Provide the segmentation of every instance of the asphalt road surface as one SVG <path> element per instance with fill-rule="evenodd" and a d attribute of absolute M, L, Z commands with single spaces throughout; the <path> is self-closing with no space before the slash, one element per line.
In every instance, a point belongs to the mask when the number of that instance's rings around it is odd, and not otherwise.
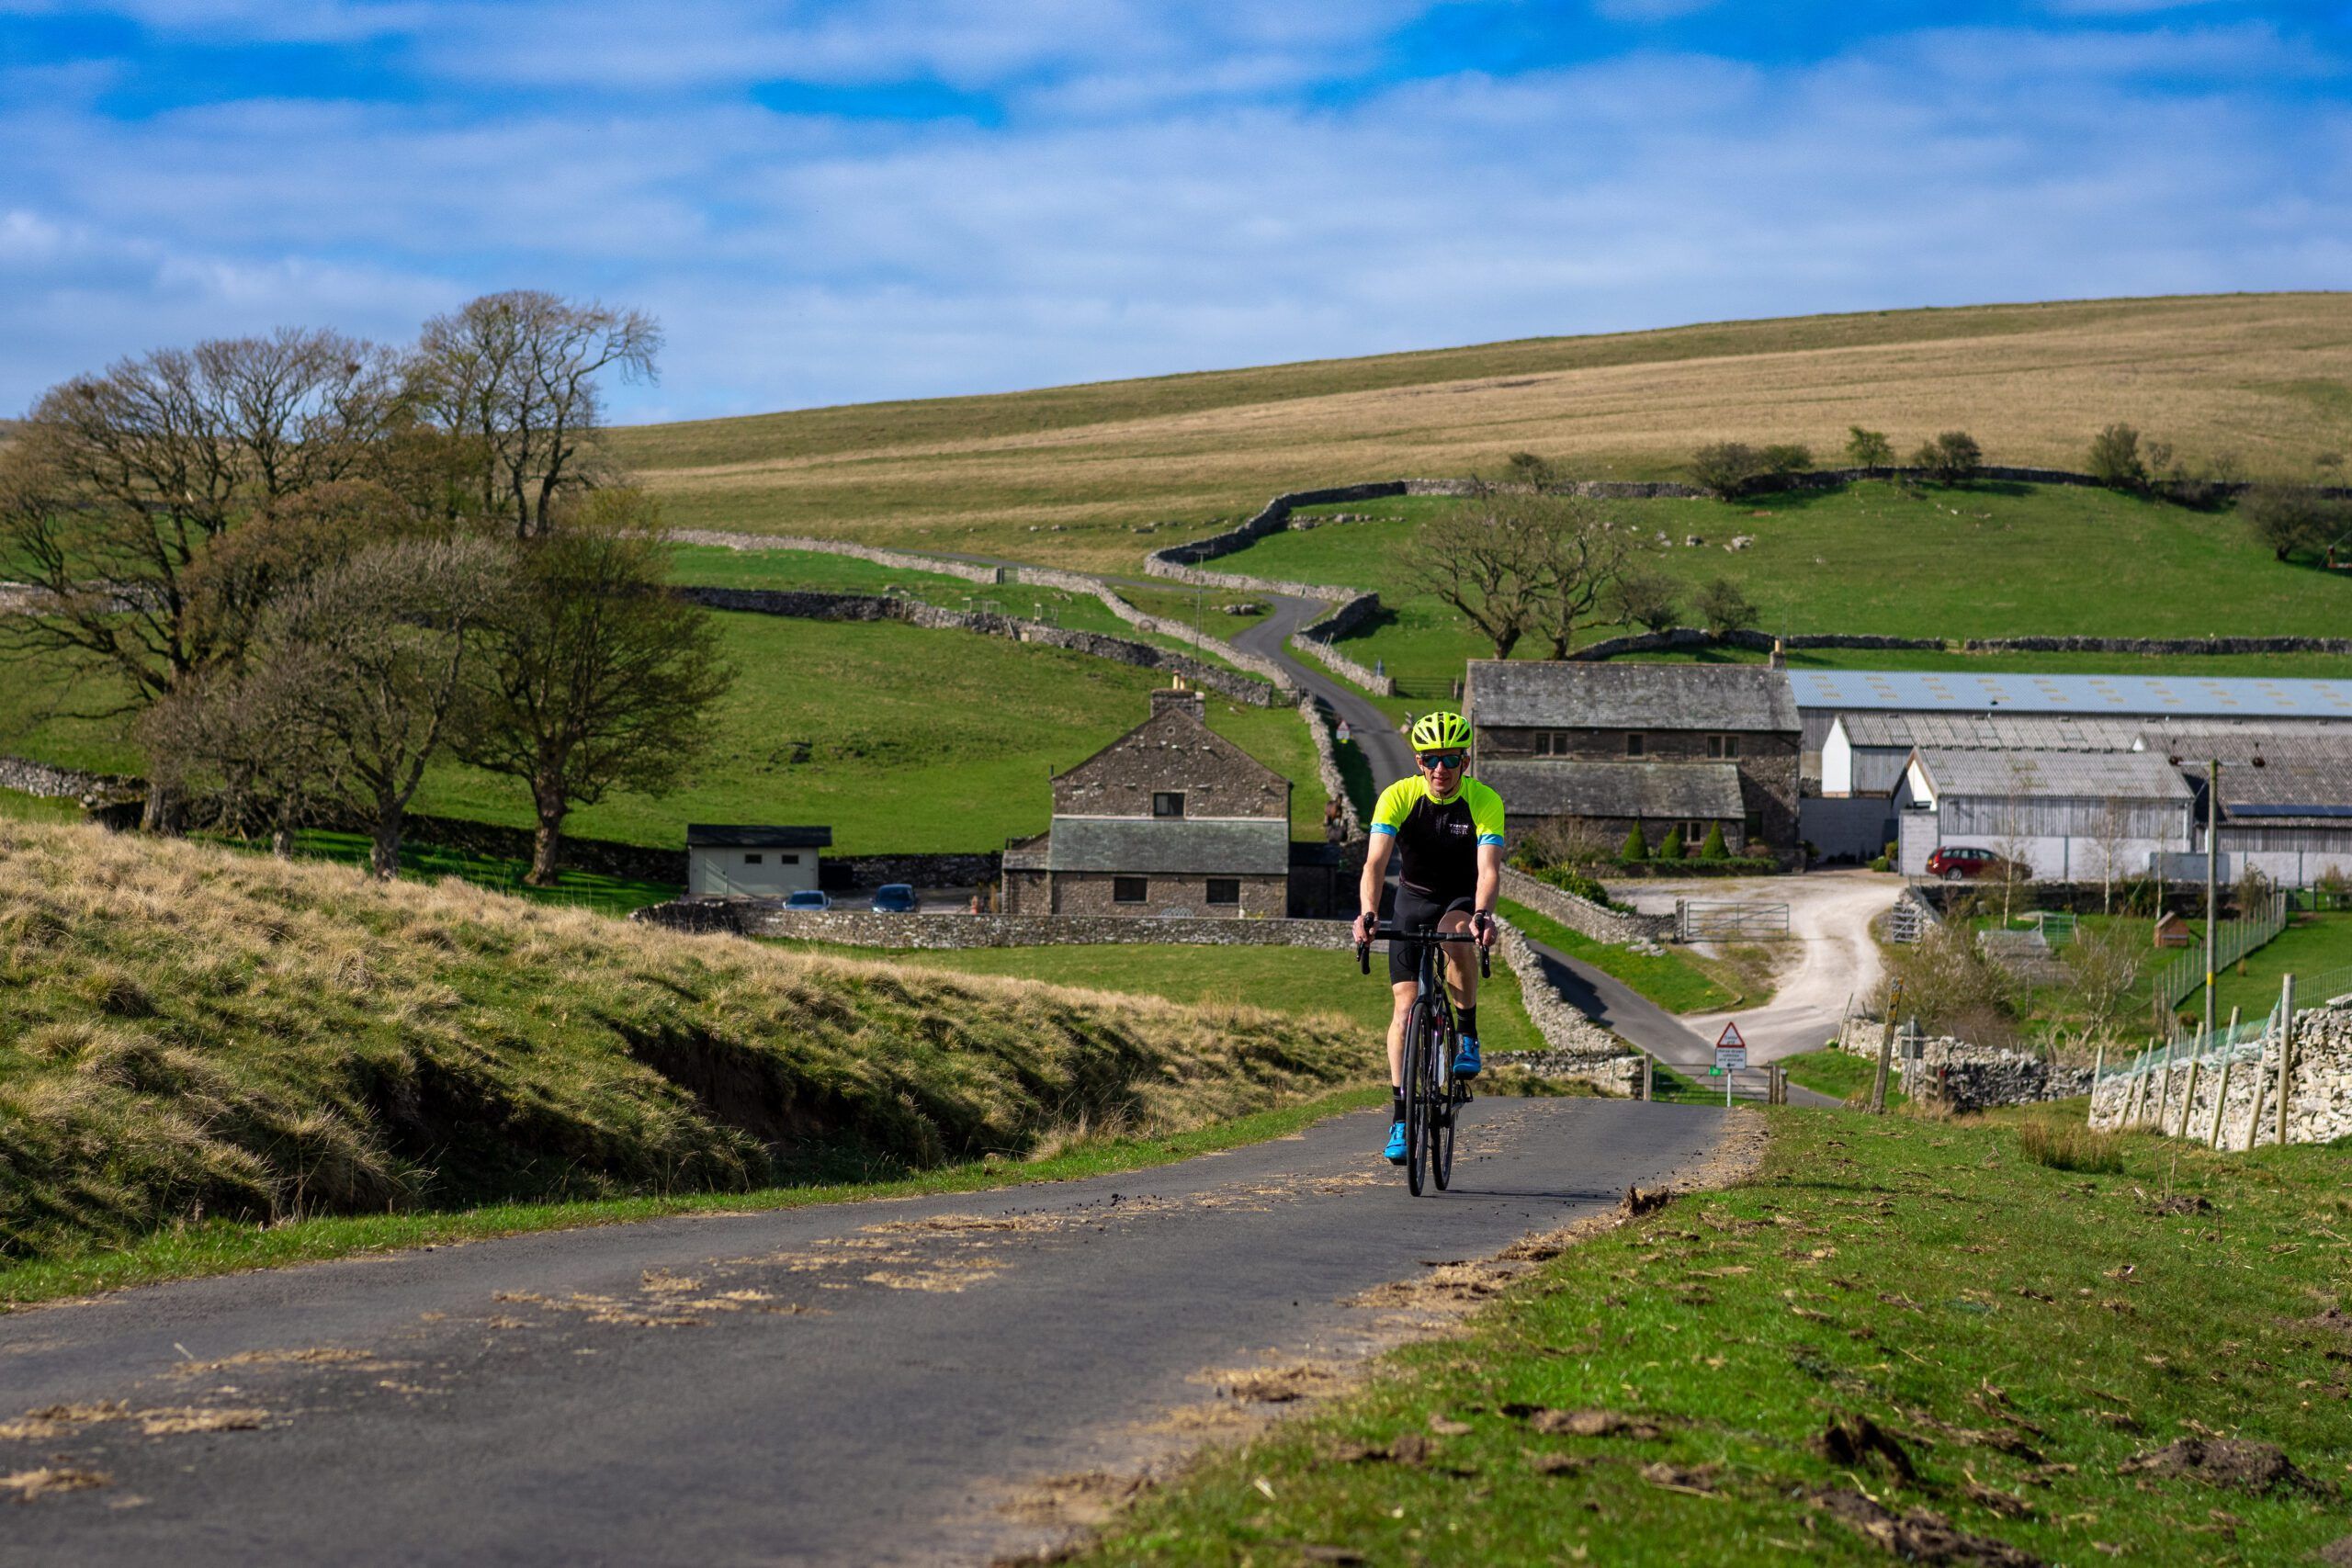
<path fill-rule="evenodd" d="M 1611 1101 L 1492 1100 L 1468 1109 L 1453 1191 L 1415 1200 L 1378 1154 L 1380 1112 L 1343 1115 L 1288 1138 L 1148 1171 L 979 1194 L 647 1222 L 149 1288 L 0 1317 L 0 1476 L 24 1500 L 0 1508 L 0 1563 L 808 1563 L 975 1562 L 1042 1544 L 1069 1527 L 1035 1512 L 1037 1481 L 1087 1472 L 1132 1472 L 1182 1448 L 1176 1412 L 1219 1405 L 1217 1370 L 1346 1360 L 1394 1337 L 1393 1315 L 1349 1298 L 1609 1208 L 1629 1182 L 1650 1186 L 1712 1149 L 1724 1124 L 1717 1110 Z"/>

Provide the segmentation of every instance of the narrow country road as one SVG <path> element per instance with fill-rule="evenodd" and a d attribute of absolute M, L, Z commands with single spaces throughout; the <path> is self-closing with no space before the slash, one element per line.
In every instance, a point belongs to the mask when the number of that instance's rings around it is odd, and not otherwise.
<path fill-rule="evenodd" d="M 1849 1003 L 1867 998 L 1880 982 L 1885 966 L 1871 930 L 1872 919 L 1893 906 L 1904 885 L 1899 877 L 1864 871 L 1838 870 L 1739 883 L 1729 892 L 1711 890 L 1707 896 L 1758 898 L 1787 902 L 1790 911 L 1790 959 L 1779 975 L 1773 998 L 1766 1006 L 1735 1014 L 1693 1015 L 1685 1021 L 1712 1037 L 1727 1019 L 1736 1017 L 1755 1061 L 1762 1063 L 1819 1048 L 1838 1032 Z"/>
<path fill-rule="evenodd" d="M 856 1563 L 978 1562 L 1049 1544 L 1084 1517 L 1053 1506 L 1151 1466 L 1285 1382 L 1307 1384 L 1429 1321 L 1454 1266 L 1613 1205 L 1628 1182 L 1651 1187 L 1713 1150 L 1725 1123 L 1715 1109 L 1590 1100 L 1481 1100 L 1467 1111 L 1453 1191 L 1415 1200 L 1378 1154 L 1382 1112 L 1344 1114 L 1290 1137 L 1153 1170 L 978 1194 L 646 1222 L 135 1290 L 0 1316 L 0 1475 L 42 1472 L 66 1483 L 5 1508 L 0 1564 Z"/>

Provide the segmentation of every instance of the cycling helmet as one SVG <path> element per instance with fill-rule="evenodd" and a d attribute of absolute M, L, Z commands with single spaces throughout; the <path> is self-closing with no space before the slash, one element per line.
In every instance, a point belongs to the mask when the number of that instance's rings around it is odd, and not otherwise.
<path fill-rule="evenodd" d="M 1471 727 L 1461 714 L 1449 711 L 1436 711 L 1425 715 L 1414 724 L 1410 732 L 1410 744 L 1417 752 L 1446 750 L 1469 746 L 1472 737 Z"/>

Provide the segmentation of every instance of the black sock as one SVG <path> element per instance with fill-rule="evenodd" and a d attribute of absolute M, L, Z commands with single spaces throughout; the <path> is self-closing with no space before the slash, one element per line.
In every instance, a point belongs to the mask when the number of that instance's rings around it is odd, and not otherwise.
<path fill-rule="evenodd" d="M 1406 1118 L 1406 1099 L 1402 1089 L 1392 1087 L 1392 1123 L 1401 1123 Z"/>
<path fill-rule="evenodd" d="M 1476 1021 L 1476 1010 L 1475 1006 L 1457 1010 L 1458 1029 L 1461 1035 L 1471 1038 L 1476 1038 L 1477 1034 Z"/>

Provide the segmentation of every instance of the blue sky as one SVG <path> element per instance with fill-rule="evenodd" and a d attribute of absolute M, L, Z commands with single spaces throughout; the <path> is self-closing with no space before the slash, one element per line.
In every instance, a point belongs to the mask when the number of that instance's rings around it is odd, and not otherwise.
<path fill-rule="evenodd" d="M 649 309 L 669 334 L 658 386 L 614 389 L 618 418 L 691 417 L 1740 317 L 1973 301 L 2352 285 L 2352 6 L 2147 0 L 1759 5 L 1701 0 L 1302 0 L 1299 4 L 1078 0 L 601 5 L 539 0 L 0 0 L 0 412 L 17 412 L 48 384 L 124 354 L 293 322 L 403 340 L 429 315 L 486 290 L 527 285 Z"/>

